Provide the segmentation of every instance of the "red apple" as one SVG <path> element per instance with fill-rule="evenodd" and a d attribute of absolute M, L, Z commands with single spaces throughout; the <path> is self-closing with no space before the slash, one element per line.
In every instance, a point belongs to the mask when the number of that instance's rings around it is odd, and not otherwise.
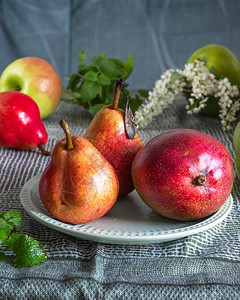
<path fill-rule="evenodd" d="M 50 115 L 57 107 L 61 99 L 62 93 L 62 83 L 60 78 L 58 74 L 51 64 L 45 60 L 37 57 L 24 57 L 16 60 L 7 66 L 1 75 L 0 82 L 0 92 L 8 91 L 12 90 L 19 91 L 31 97 L 37 104 L 39 108 L 41 118 L 44 118 Z"/>
<path fill-rule="evenodd" d="M 135 188 L 146 204 L 161 215 L 174 219 L 181 220 L 193 220 L 205 217 L 210 215 L 218 210 L 228 198 L 232 190 L 234 173 L 232 160 L 228 151 L 222 143 L 215 138 L 207 134 L 198 131 L 187 129 L 175 129 L 161 134 L 157 136 L 150 141 L 139 151 L 134 160 L 132 166 L 132 176 Z"/>

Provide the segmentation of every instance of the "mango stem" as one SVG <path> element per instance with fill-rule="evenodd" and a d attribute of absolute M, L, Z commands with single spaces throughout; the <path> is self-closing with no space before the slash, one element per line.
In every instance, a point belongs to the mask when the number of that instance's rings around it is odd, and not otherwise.
<path fill-rule="evenodd" d="M 194 185 L 199 186 L 204 186 L 206 183 L 206 176 L 201 174 L 199 174 L 199 175 L 195 177 L 192 181 Z"/>
<path fill-rule="evenodd" d="M 60 125 L 64 131 L 64 132 L 66 136 L 66 140 L 67 140 L 65 148 L 67 148 L 65 149 L 69 151 L 72 150 L 74 148 L 73 145 L 72 141 L 71 132 L 70 128 L 66 122 L 67 121 L 61 120 L 60 123 Z"/>

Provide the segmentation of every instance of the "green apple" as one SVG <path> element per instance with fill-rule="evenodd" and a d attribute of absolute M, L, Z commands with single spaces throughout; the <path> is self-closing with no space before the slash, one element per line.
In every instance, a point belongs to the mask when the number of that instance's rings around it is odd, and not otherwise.
<path fill-rule="evenodd" d="M 60 78 L 58 74 L 51 64 L 45 60 L 37 57 L 24 57 L 18 59 L 14 61 L 5 68 L 1 75 L 0 80 L 0 92 L 8 91 L 12 90 L 19 91 L 29 96 L 36 102 L 38 106 L 40 111 L 40 115 L 42 119 L 52 114 L 57 107 L 61 99 L 62 93 L 62 83 Z"/>
<path fill-rule="evenodd" d="M 236 152 L 239 150 L 240 150 L 240 121 L 236 126 L 234 130 L 233 137 L 233 145 Z"/>
<path fill-rule="evenodd" d="M 214 44 L 210 44 L 203 47 L 194 52 L 189 59 L 187 63 L 193 63 L 197 59 L 204 62 L 209 71 L 214 74 L 217 79 L 228 78 L 231 84 L 240 85 L 240 62 L 233 52 L 227 48 L 221 45 Z M 207 106 L 202 112 L 203 115 L 211 117 L 218 117 L 219 109 L 218 100 L 213 97 L 211 97 L 208 102 Z"/>
<path fill-rule="evenodd" d="M 240 152 L 239 150 L 236 154 L 236 166 L 239 177 L 240 175 Z"/>
<path fill-rule="evenodd" d="M 203 47 L 194 52 L 190 58 L 189 58 L 188 62 L 193 62 L 198 59 L 204 62 L 209 71 L 213 73 L 217 79 L 224 78 L 228 78 L 231 83 L 238 85 L 240 84 L 240 63 L 238 59 L 233 52 L 229 49 L 221 45 L 214 44 L 210 44 Z"/>
<path fill-rule="evenodd" d="M 240 121 L 236 126 L 234 130 L 233 137 L 233 143 L 234 149 L 236 153 L 236 165 L 239 176 L 240 174 Z"/>

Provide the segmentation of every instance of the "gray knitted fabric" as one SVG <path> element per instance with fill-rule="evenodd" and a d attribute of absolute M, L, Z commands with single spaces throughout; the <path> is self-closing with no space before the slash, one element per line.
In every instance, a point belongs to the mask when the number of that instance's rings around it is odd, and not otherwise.
<path fill-rule="evenodd" d="M 38 223 L 23 210 L 19 198 L 20 191 L 25 183 L 35 175 L 43 171 L 49 162 L 50 158 L 39 154 L 38 151 L 23 151 L 11 149 L 0 148 L 0 202 L 2 211 L 16 209 L 23 211 L 23 223 L 21 231 L 30 235 L 35 238 L 43 245 L 47 245 L 46 251 L 49 257 L 45 263 L 37 267 L 16 269 L 11 265 L 13 253 L 9 252 L 6 260 L 0 263 L 0 299 L 240 299 L 240 229 L 239 178 L 235 170 L 234 186 L 232 191 L 233 201 L 233 207 L 227 218 L 214 227 L 199 234 L 169 242 L 144 245 L 121 245 L 103 244 L 81 239 L 61 233 Z M 175 128 L 189 128 L 208 133 L 220 140 L 228 149 L 235 165 L 235 155 L 232 142 L 233 131 L 223 132 L 219 121 L 203 118 L 198 115 L 186 115 L 184 99 L 179 99 L 170 106 L 145 129 L 138 132 L 144 142 L 164 131 Z M 58 122 L 64 118 L 70 126 L 73 135 L 83 135 L 91 120 L 91 116 L 80 107 L 62 102 L 56 111 L 44 121 L 49 137 L 47 149 L 51 151 L 57 141 L 65 137 Z"/>

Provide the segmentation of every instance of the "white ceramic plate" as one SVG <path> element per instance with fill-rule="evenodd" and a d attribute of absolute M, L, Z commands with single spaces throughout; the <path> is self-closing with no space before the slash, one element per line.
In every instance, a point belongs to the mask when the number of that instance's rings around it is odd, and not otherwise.
<path fill-rule="evenodd" d="M 22 189 L 20 195 L 20 200 L 27 213 L 39 222 L 51 228 L 72 236 L 93 241 L 112 244 L 142 244 L 164 242 L 179 239 L 191 235 L 199 233 L 214 226 L 227 217 L 232 207 L 232 196 L 230 196 L 220 209 L 219 211 L 209 217 L 193 222 L 184 222 L 172 220 L 161 216 L 156 213 L 143 202 L 135 191 L 126 197 L 118 200 L 110 211 L 106 215 L 99 219 L 83 225 L 73 225 L 61 222 L 54 218 L 44 207 L 40 199 L 38 190 L 39 185 L 40 173 L 26 183 Z"/>

